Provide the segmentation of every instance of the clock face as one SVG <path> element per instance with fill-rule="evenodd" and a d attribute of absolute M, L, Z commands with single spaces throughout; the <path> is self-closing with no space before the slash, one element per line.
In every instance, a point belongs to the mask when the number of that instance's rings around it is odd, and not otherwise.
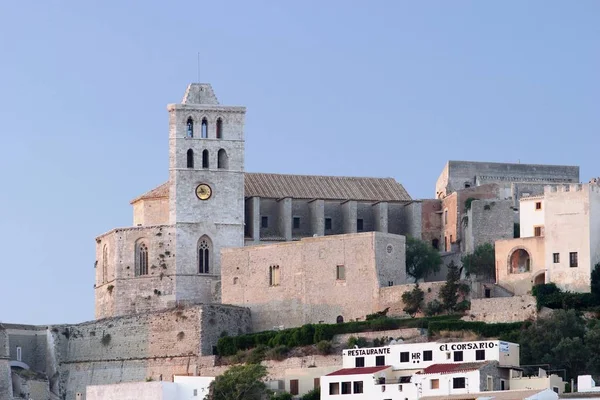
<path fill-rule="evenodd" d="M 212 193 L 212 190 L 210 186 L 206 184 L 201 184 L 197 186 L 196 191 L 196 196 L 201 200 L 207 200 L 211 197 Z"/>

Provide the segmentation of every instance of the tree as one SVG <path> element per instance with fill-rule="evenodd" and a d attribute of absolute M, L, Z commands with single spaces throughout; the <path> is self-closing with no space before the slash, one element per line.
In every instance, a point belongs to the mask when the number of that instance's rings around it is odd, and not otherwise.
<path fill-rule="evenodd" d="M 279 393 L 271 395 L 270 400 L 292 400 L 294 396 L 287 392 L 282 392 L 280 393 Z"/>
<path fill-rule="evenodd" d="M 495 250 L 493 245 L 489 243 L 485 243 L 478 246 L 473 253 L 463 256 L 461 260 L 462 264 L 467 276 L 474 275 L 482 277 L 495 279 Z"/>
<path fill-rule="evenodd" d="M 209 393 L 204 400 L 262 400 L 271 393 L 270 392 L 263 381 L 267 374 L 265 366 L 255 364 L 250 365 L 234 366 L 218 377 L 210 384 Z"/>
<path fill-rule="evenodd" d="M 320 387 L 318 387 L 308 392 L 303 396 L 302 395 L 301 400 L 320 400 Z"/>
<path fill-rule="evenodd" d="M 412 317 L 418 312 L 422 309 L 423 305 L 424 297 L 424 293 L 417 283 L 414 288 L 410 291 L 402 294 L 402 298 L 404 305 L 403 310 Z"/>
<path fill-rule="evenodd" d="M 442 261 L 439 252 L 427 243 L 421 240 L 407 236 L 406 241 L 406 273 L 410 276 L 415 279 L 415 284 L 419 279 L 423 279 L 431 274 L 439 271 Z"/>
<path fill-rule="evenodd" d="M 600 302 L 600 263 L 597 263 L 591 273 L 591 292 L 598 302 Z"/>
<path fill-rule="evenodd" d="M 464 296 L 469 292 L 469 286 L 465 284 L 460 283 L 460 279 L 461 271 L 452 260 L 448 266 L 448 272 L 446 282 L 440 289 L 439 297 L 443 307 L 447 312 L 457 311 L 458 301 L 461 295 Z M 460 308 L 465 308 L 461 306 Z"/>

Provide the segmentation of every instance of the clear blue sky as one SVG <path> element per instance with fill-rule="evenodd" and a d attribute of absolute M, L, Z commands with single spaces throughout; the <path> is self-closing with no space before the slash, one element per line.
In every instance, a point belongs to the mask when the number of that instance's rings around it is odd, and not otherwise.
<path fill-rule="evenodd" d="M 392 177 L 403 183 L 413 198 L 433 197 L 436 178 L 448 159 L 581 165 L 581 180 L 600 174 L 597 164 L 600 121 L 600 2 L 596 1 L 258 1 L 1 1 L 0 5 L 0 244 L 0 321 L 44 324 L 93 320 L 94 236 L 133 223 L 129 200 L 168 179 L 167 103 L 179 102 L 188 82 L 197 80 L 197 51 L 202 52 L 201 81 L 211 82 L 222 104 L 247 106 L 246 167 L 249 171 L 311 174 Z"/>

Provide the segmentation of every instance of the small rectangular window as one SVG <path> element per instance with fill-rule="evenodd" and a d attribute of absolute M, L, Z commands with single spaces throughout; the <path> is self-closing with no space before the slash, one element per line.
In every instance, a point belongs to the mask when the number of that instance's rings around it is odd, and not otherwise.
<path fill-rule="evenodd" d="M 463 361 L 463 351 L 455 351 L 454 354 L 454 362 Z"/>
<path fill-rule="evenodd" d="M 479 349 L 481 350 L 476 350 L 476 360 L 485 360 L 485 349 Z"/>
<path fill-rule="evenodd" d="M 262 216 L 261 219 L 261 227 L 264 228 L 268 228 L 268 217 L 266 216 Z"/>
<path fill-rule="evenodd" d="M 332 219 L 330 218 L 325 218 L 325 230 L 331 230 L 332 228 Z"/>
<path fill-rule="evenodd" d="M 537 210 L 541 210 L 542 208 L 542 202 L 536 202 L 535 205 L 535 209 Z"/>
<path fill-rule="evenodd" d="M 487 376 L 487 383 L 486 387 L 487 391 L 493 391 L 493 377 L 491 376 Z"/>
<path fill-rule="evenodd" d="M 569 255 L 570 263 L 570 267 L 577 267 L 578 265 L 578 253 L 576 252 L 570 252 Z"/>
<path fill-rule="evenodd" d="M 197 389 L 193 389 L 193 396 L 197 396 L 197 392 L 198 390 Z"/>
<path fill-rule="evenodd" d="M 439 379 L 431 379 L 430 384 L 430 389 L 439 389 Z"/>
<path fill-rule="evenodd" d="M 299 393 L 299 381 L 296 379 L 292 379 L 294 380 L 290 380 L 290 394 L 294 395 L 298 395 Z"/>
<path fill-rule="evenodd" d="M 560 257 L 559 253 L 553 253 L 553 263 L 559 263 L 560 261 Z"/>
<path fill-rule="evenodd" d="M 363 393 L 363 382 L 361 381 L 357 381 L 353 382 L 353 393 L 355 394 L 359 394 Z"/>
<path fill-rule="evenodd" d="M 329 384 L 329 394 L 332 395 L 336 395 L 340 394 L 339 385 L 339 383 L 337 382 L 333 382 Z"/>
<path fill-rule="evenodd" d="M 357 368 L 361 368 L 365 366 L 365 358 L 363 357 L 356 357 L 355 360 L 355 367 Z"/>
<path fill-rule="evenodd" d="M 432 354 L 432 350 L 427 350 L 423 352 L 423 361 L 432 361 L 433 359 Z"/>
<path fill-rule="evenodd" d="M 300 229 L 300 217 L 294 217 L 293 220 L 293 229 Z"/>
<path fill-rule="evenodd" d="M 16 357 L 17 361 L 22 362 L 22 349 L 20 346 L 16 348 Z"/>
<path fill-rule="evenodd" d="M 376 356 L 376 366 L 384 366 L 385 364 L 385 356 L 381 355 L 382 356 Z"/>
<path fill-rule="evenodd" d="M 341 385 L 341 394 L 351 394 L 351 391 L 352 387 L 351 382 L 342 382 Z"/>
<path fill-rule="evenodd" d="M 345 266 L 343 265 L 338 265 L 336 268 L 336 279 L 339 280 L 344 280 L 346 279 L 345 274 Z"/>
<path fill-rule="evenodd" d="M 453 378 L 453 388 L 456 389 L 464 389 L 466 386 L 465 378 L 463 377 L 456 377 L 458 378 Z"/>
<path fill-rule="evenodd" d="M 357 219 L 357 231 L 359 232 L 363 231 L 364 227 L 364 224 L 363 219 Z"/>
<path fill-rule="evenodd" d="M 542 228 L 541 226 L 538 226 L 534 227 L 534 236 L 537 237 L 541 237 L 542 235 Z"/>
<path fill-rule="evenodd" d="M 404 363 L 405 362 L 409 362 L 409 352 L 401 352 L 400 355 L 400 362 Z"/>

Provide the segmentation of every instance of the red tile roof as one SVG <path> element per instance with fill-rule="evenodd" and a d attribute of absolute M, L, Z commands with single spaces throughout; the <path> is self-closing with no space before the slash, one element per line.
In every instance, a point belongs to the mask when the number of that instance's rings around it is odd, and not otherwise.
<path fill-rule="evenodd" d="M 456 363 L 454 364 L 435 364 L 428 367 L 424 369 L 421 373 L 424 374 L 443 374 L 454 373 L 464 371 L 478 370 L 487 363 Z"/>
<path fill-rule="evenodd" d="M 351 375 L 370 374 L 381 371 L 385 369 L 390 368 L 390 366 L 378 366 L 377 367 L 373 367 L 351 368 L 347 368 L 336 371 L 331 373 L 325 376 Z"/>

